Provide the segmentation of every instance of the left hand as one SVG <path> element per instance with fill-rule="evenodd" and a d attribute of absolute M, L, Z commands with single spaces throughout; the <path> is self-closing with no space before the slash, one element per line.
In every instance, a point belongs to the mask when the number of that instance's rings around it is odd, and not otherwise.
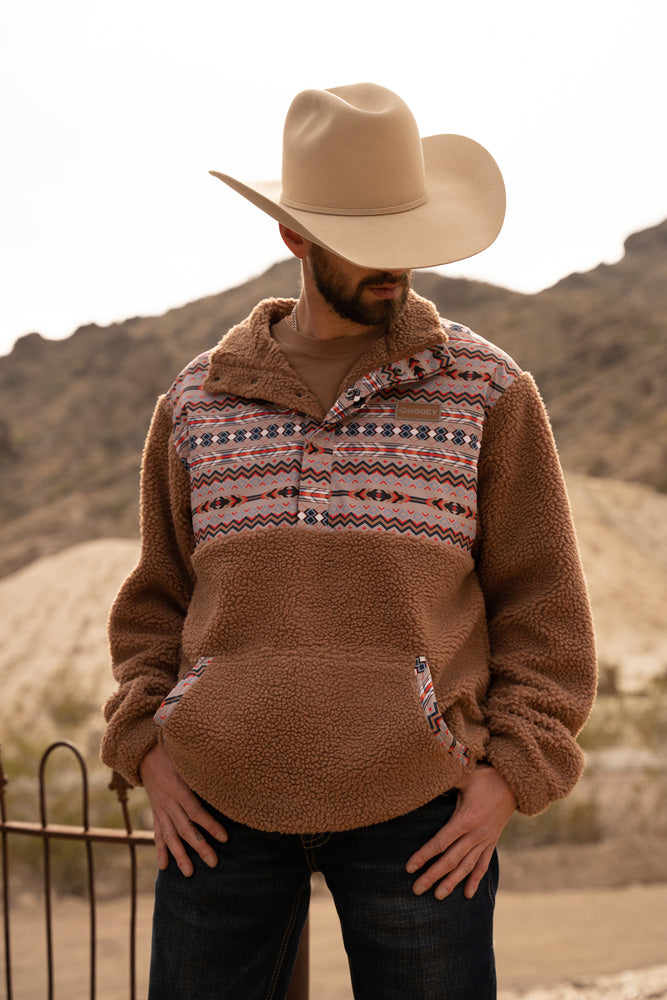
<path fill-rule="evenodd" d="M 437 882 L 435 897 L 442 900 L 462 881 L 467 878 L 464 893 L 467 898 L 472 898 L 485 874 L 502 831 L 515 810 L 517 802 L 513 792 L 503 777 L 491 766 L 479 764 L 470 777 L 460 786 L 456 809 L 448 822 L 407 861 L 406 869 L 411 875 L 421 868 L 431 859 L 438 856 L 436 861 L 420 874 L 413 886 L 413 893 L 420 895 L 428 890 Z"/>

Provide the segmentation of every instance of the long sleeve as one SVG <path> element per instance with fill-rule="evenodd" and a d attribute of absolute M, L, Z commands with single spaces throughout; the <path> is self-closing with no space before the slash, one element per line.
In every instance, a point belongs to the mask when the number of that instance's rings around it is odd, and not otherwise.
<path fill-rule="evenodd" d="M 584 757 L 574 738 L 590 713 L 596 687 L 596 657 L 590 609 L 566 490 L 549 422 L 536 386 L 529 374 L 523 374 L 504 392 L 487 419 L 480 458 L 479 493 L 480 530 L 474 555 L 486 605 L 491 655 L 492 680 L 483 708 L 490 734 L 486 756 L 510 784 L 517 797 L 520 811 L 530 815 L 543 811 L 552 801 L 567 795 L 581 775 Z"/>
<path fill-rule="evenodd" d="M 177 681 L 181 654 L 181 632 L 192 592 L 194 580 L 190 559 L 194 546 L 191 521 L 189 477 L 175 449 L 172 439 L 172 413 L 167 398 L 161 397 L 156 407 L 144 450 L 141 485 L 141 518 L 142 548 L 138 565 L 122 586 L 110 612 L 109 637 L 114 675 L 118 683 L 118 691 L 108 700 L 104 710 L 107 726 L 101 750 L 102 759 L 134 784 L 140 784 L 138 768 L 143 757 L 158 740 L 153 716 L 164 697 Z"/>

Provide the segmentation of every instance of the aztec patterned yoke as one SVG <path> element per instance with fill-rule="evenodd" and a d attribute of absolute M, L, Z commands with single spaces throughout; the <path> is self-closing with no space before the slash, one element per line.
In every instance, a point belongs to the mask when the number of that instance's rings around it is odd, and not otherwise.
<path fill-rule="evenodd" d="M 292 300 L 265 300 L 216 347 L 187 366 L 157 407 L 145 450 L 142 480 L 142 557 L 111 609 L 110 634 L 118 690 L 108 703 L 103 759 L 137 783 L 141 757 L 161 738 L 183 777 L 199 795 L 239 822 L 267 830 L 303 832 L 353 828 L 407 812 L 460 782 L 481 757 L 493 763 L 512 786 L 522 811 L 533 814 L 569 792 L 581 772 L 582 757 L 574 738 L 589 712 L 595 689 L 595 656 L 589 608 L 564 484 L 548 420 L 533 381 L 505 353 L 465 328 L 440 319 L 432 304 L 412 293 L 402 319 L 357 362 L 328 413 L 285 360 L 269 331 L 294 305 Z"/>

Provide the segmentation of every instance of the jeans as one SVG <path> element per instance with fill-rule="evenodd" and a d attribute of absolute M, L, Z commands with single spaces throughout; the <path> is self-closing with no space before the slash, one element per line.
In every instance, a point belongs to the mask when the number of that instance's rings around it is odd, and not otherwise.
<path fill-rule="evenodd" d="M 210 869 L 191 851 L 195 872 L 191 878 L 184 878 L 173 861 L 157 877 L 149 1000 L 278 1000 L 285 997 L 309 903 L 311 872 L 321 871 L 333 896 L 341 924 L 355 1000 L 494 1000 L 496 993 L 492 922 L 498 871 L 496 854 L 472 901 L 465 898 L 461 884 L 444 901 L 434 899 L 433 890 L 417 898 L 410 889 L 417 876 L 405 873 L 406 859 L 449 819 L 456 804 L 456 791 L 442 795 L 413 812 L 379 824 L 343 832 L 306 835 L 267 834 L 234 822 L 208 807 L 226 827 L 230 838 L 226 844 L 212 843 L 219 856 L 218 868 Z"/>

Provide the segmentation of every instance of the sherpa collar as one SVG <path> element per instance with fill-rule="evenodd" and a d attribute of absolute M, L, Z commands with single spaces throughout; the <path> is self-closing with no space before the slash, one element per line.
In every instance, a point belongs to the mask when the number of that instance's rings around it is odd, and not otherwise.
<path fill-rule="evenodd" d="M 213 395 L 226 392 L 251 398 L 259 398 L 311 415 L 319 420 L 324 416 L 322 406 L 293 370 L 270 334 L 270 327 L 291 313 L 296 300 L 275 298 L 261 301 L 247 318 L 227 332 L 211 355 L 204 390 Z M 351 384 L 367 373 L 410 357 L 429 347 L 445 344 L 447 337 L 434 304 L 411 291 L 406 307 L 398 322 L 390 328 L 385 336 L 374 342 L 346 378 Z"/>

